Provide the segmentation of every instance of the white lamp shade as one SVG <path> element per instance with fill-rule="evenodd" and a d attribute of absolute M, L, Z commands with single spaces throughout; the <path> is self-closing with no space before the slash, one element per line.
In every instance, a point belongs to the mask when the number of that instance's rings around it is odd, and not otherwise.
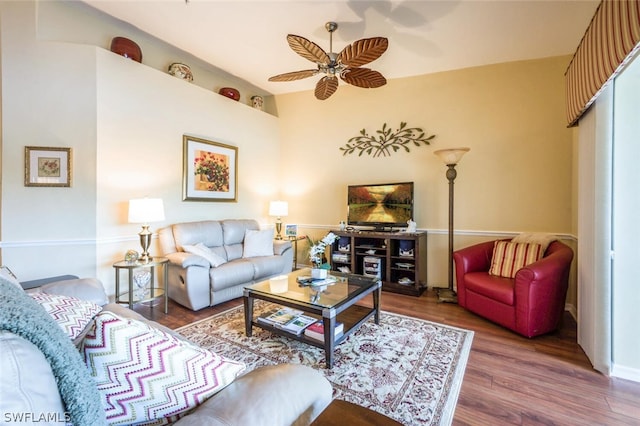
<path fill-rule="evenodd" d="M 465 147 L 461 148 L 457 148 L 445 149 L 434 151 L 435 156 L 436 155 L 447 165 L 453 164 L 454 165 L 458 163 L 462 157 L 466 152 L 470 151 L 470 148 Z"/>
<path fill-rule="evenodd" d="M 163 203 L 163 199 L 142 198 L 144 199 L 133 199 L 129 201 L 128 222 L 131 223 L 140 223 L 147 224 L 153 222 L 163 221 L 165 219 Z"/>
<path fill-rule="evenodd" d="M 272 216 L 282 217 L 288 215 L 288 202 L 284 201 L 271 201 L 269 207 L 269 215 Z"/>

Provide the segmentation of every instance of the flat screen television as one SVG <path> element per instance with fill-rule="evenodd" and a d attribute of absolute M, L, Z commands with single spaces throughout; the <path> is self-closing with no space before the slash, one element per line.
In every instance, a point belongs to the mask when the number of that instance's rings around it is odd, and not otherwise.
<path fill-rule="evenodd" d="M 407 221 L 414 217 L 414 182 L 402 182 L 398 183 L 352 185 L 348 185 L 348 214 L 347 221 L 349 226 L 371 226 L 378 230 L 384 230 L 388 228 L 407 227 Z"/>

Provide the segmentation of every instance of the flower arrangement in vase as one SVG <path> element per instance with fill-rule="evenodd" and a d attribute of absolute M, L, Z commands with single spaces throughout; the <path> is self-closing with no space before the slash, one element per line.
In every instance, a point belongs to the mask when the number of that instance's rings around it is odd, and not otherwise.
<path fill-rule="evenodd" d="M 309 253 L 309 258 L 313 266 L 312 267 L 311 274 L 312 278 L 326 278 L 328 271 L 327 269 L 323 268 L 323 259 L 326 249 L 326 247 L 332 244 L 337 240 L 338 236 L 331 232 L 330 232 L 320 240 L 314 243 L 309 236 L 308 238 L 310 246 Z"/>

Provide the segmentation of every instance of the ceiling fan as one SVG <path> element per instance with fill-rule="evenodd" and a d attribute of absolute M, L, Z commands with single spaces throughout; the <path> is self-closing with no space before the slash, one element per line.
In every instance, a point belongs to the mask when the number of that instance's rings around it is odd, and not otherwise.
<path fill-rule="evenodd" d="M 315 90 L 315 97 L 320 100 L 324 100 L 330 97 L 338 88 L 338 75 L 344 81 L 355 86 L 366 88 L 377 88 L 386 84 L 386 79 L 381 73 L 361 66 L 373 61 L 381 56 L 388 49 L 388 39 L 384 37 L 367 38 L 358 40 L 347 46 L 338 54 L 333 52 L 332 41 L 332 34 L 338 28 L 338 24 L 334 22 L 327 22 L 325 26 L 330 35 L 330 50 L 328 54 L 318 45 L 303 37 L 291 34 L 287 35 L 287 41 L 292 50 L 304 58 L 317 64 L 317 68 L 286 73 L 271 77 L 268 81 L 293 81 L 313 76 L 317 74 L 325 74 L 317 84 Z"/>

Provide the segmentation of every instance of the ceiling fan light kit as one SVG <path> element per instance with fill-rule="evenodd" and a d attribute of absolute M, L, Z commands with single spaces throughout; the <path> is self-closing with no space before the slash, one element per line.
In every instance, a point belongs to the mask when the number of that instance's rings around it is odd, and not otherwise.
<path fill-rule="evenodd" d="M 303 37 L 291 34 L 287 36 L 288 43 L 292 50 L 307 60 L 316 63 L 317 68 L 286 73 L 273 76 L 268 80 L 281 82 L 298 80 L 320 74 L 325 74 L 317 83 L 314 93 L 317 99 L 324 100 L 330 97 L 338 88 L 338 77 L 348 84 L 364 88 L 377 88 L 386 84 L 386 79 L 380 72 L 360 67 L 380 57 L 388 49 L 388 39 L 384 37 L 375 37 L 358 40 L 347 46 L 338 54 L 333 52 L 332 39 L 333 32 L 338 28 L 338 24 L 334 22 L 327 22 L 325 26 L 330 35 L 330 50 L 328 54 L 320 46 Z"/>

